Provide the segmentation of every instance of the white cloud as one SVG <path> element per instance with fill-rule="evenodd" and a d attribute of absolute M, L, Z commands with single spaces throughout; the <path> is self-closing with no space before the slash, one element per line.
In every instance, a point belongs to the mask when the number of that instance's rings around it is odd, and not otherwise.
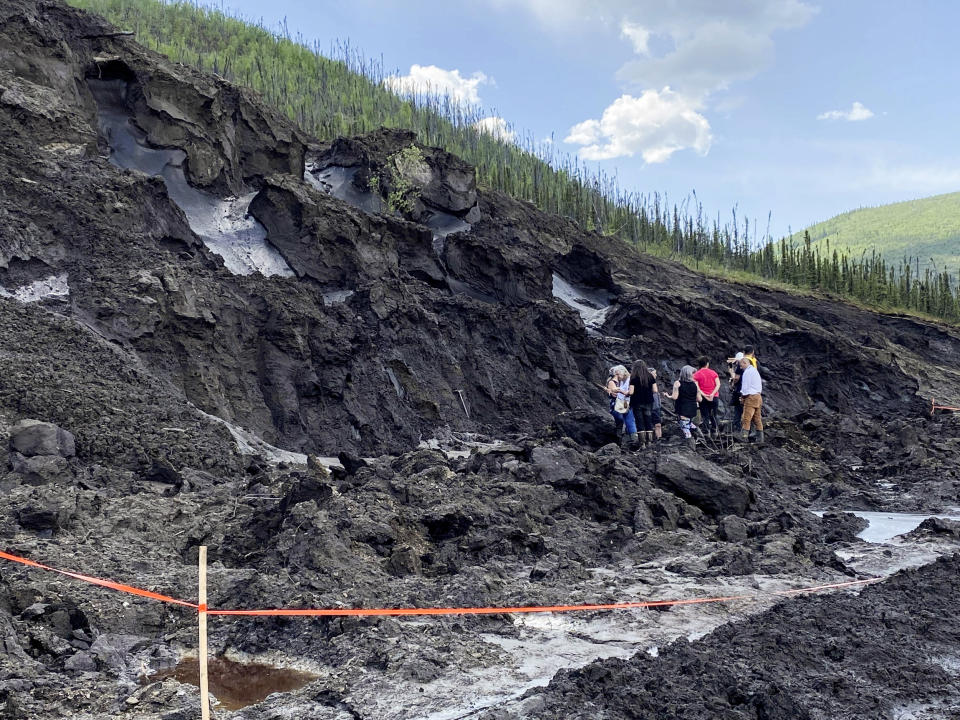
<path fill-rule="evenodd" d="M 527 11 L 548 31 L 568 33 L 590 26 L 609 26 L 613 18 L 621 36 L 630 39 L 637 57 L 619 70 L 617 78 L 627 86 L 642 89 L 670 87 L 677 92 L 703 101 L 709 94 L 756 75 L 770 64 L 774 55 L 773 32 L 801 27 L 814 17 L 818 9 L 804 0 L 738 0 L 732 3 L 713 0 L 518 0 L 488 0 L 503 9 L 519 6 Z M 651 41 L 654 37 L 659 41 L 653 45 L 662 51 L 652 52 Z"/>
<path fill-rule="evenodd" d="M 600 120 L 589 119 L 572 127 L 564 142 L 580 145 L 579 155 L 587 160 L 603 160 L 638 154 L 649 164 L 665 162 L 674 152 L 690 148 L 704 155 L 709 151 L 712 139 L 709 121 L 697 111 L 698 107 L 685 97 L 666 88 L 661 91 L 647 90 L 637 98 L 627 94 L 620 97 L 604 110 Z"/>
<path fill-rule="evenodd" d="M 483 73 L 478 71 L 467 77 L 462 76 L 459 70 L 446 70 L 433 65 L 423 66 L 415 64 L 411 66 L 409 74 L 404 76 L 390 76 L 384 79 L 384 84 L 396 93 L 406 95 L 421 94 L 426 95 L 447 96 L 461 105 L 480 105 L 479 85 L 492 83 L 492 79 Z"/>
<path fill-rule="evenodd" d="M 600 121 L 593 119 L 589 119 L 578 124 L 572 127 L 564 142 L 581 145 L 590 145 L 598 142 L 602 136 L 601 125 Z"/>
<path fill-rule="evenodd" d="M 601 118 L 585 120 L 571 128 L 565 142 L 582 146 L 579 152 L 585 159 L 594 160 L 641 154 L 647 163 L 665 162 L 674 152 L 689 148 L 706 155 L 713 139 L 706 111 L 714 106 L 715 95 L 757 75 L 773 62 L 775 32 L 804 26 L 819 12 L 808 0 L 738 0 L 732 3 L 715 0 L 487 0 L 505 12 L 519 8 L 529 13 L 543 27 L 561 37 L 618 29 L 621 37 L 630 41 L 635 57 L 620 68 L 616 77 L 630 94 L 623 94 L 603 111 Z M 724 111 L 732 110 L 737 102 L 729 102 Z"/>
<path fill-rule="evenodd" d="M 629 39 L 633 46 L 635 53 L 646 56 L 650 54 L 649 45 L 650 35 L 650 31 L 641 25 L 625 20 L 621 21 L 621 36 Z"/>
<path fill-rule="evenodd" d="M 481 132 L 487 133 L 504 142 L 513 142 L 516 138 L 516 132 L 512 130 L 508 123 L 504 118 L 496 116 L 483 117 L 473 125 Z"/>
<path fill-rule="evenodd" d="M 874 117 L 874 113 L 859 102 L 855 101 L 849 110 L 835 110 L 825 112 L 817 116 L 817 120 L 843 120 L 853 122 L 866 120 Z"/>
<path fill-rule="evenodd" d="M 802 26 L 819 10 L 804 0 L 738 0 L 734 2 L 720 2 L 712 0 L 488 0 L 491 4 L 501 9 L 512 10 L 519 6 L 530 14 L 544 27 L 551 30 L 566 30 L 579 27 L 586 23 L 610 23 L 611 18 L 619 18 L 618 26 L 623 19 L 642 18 L 644 27 L 659 33 L 681 34 L 699 25 L 719 20 L 723 20 L 738 24 L 748 24 L 769 30 Z"/>
<path fill-rule="evenodd" d="M 774 54 L 774 46 L 771 37 L 748 28 L 723 22 L 716 22 L 700 26 L 682 39 L 674 38 L 675 48 L 661 57 L 642 57 L 629 62 L 620 68 L 617 74 L 619 80 L 629 86 L 658 87 L 669 85 L 684 94 L 699 99 L 704 99 L 711 93 L 729 88 L 731 84 L 752 78 L 770 63 Z"/>
<path fill-rule="evenodd" d="M 602 19 L 606 10 L 604 6 L 617 3 L 590 2 L 586 0 L 522 0 L 518 2 L 514 0 L 489 0 L 491 4 L 501 10 L 512 11 L 516 9 L 518 5 L 532 15 L 547 30 L 558 32 L 564 32 L 586 20 L 593 21 Z"/>

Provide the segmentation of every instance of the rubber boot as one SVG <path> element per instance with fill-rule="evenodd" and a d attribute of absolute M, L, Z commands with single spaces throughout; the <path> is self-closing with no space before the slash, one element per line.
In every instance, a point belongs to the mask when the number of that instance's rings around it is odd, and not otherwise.
<path fill-rule="evenodd" d="M 647 445 L 653 445 L 655 441 L 654 431 L 645 431 L 645 438 Z"/>
<path fill-rule="evenodd" d="M 632 433 L 628 435 L 628 441 L 627 445 L 629 449 L 635 451 L 640 449 L 640 444 L 639 437 L 638 433 Z"/>
<path fill-rule="evenodd" d="M 695 437 L 685 438 L 685 442 L 689 448 L 689 449 L 694 450 L 695 450 L 696 446 L 696 441 Z"/>
<path fill-rule="evenodd" d="M 739 440 L 744 443 L 749 443 L 750 439 L 750 434 L 749 429 L 743 429 L 739 437 Z"/>
<path fill-rule="evenodd" d="M 755 441 L 756 444 L 760 445 L 764 444 L 765 440 L 764 436 L 764 432 L 765 431 L 761 430 L 757 432 L 757 433 Z"/>

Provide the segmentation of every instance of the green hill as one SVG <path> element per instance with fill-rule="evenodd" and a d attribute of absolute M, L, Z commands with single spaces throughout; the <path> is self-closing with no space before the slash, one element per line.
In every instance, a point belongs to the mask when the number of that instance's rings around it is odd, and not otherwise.
<path fill-rule="evenodd" d="M 960 191 L 931 197 L 850 211 L 806 228 L 814 244 L 824 253 L 828 241 L 831 250 L 836 249 L 858 258 L 864 253 L 868 255 L 875 251 L 890 264 L 897 264 L 906 259 L 921 272 L 927 268 L 939 271 L 949 270 L 953 276 L 960 267 Z M 794 236 L 795 243 L 802 241 L 803 232 Z"/>

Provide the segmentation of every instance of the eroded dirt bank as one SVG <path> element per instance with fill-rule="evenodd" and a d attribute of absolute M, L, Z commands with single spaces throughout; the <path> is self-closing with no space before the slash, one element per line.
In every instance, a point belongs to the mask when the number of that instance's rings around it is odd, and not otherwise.
<path fill-rule="evenodd" d="M 211 647 L 235 658 L 255 657 L 316 672 L 315 683 L 232 715 L 241 718 L 575 717 L 893 717 L 956 705 L 955 560 L 945 560 L 856 594 L 779 601 L 769 591 L 855 578 L 925 563 L 958 548 L 955 526 L 933 526 L 894 547 L 869 548 L 855 538 L 863 523 L 841 509 L 940 511 L 960 505 L 960 420 L 925 416 L 929 395 L 958 403 L 960 334 L 937 325 L 864 311 L 844 304 L 711 280 L 674 264 L 636 255 L 611 240 L 475 185 L 471 167 L 396 130 L 321 144 L 231 84 L 167 62 L 95 19 L 56 3 L 15 0 L 0 5 L 0 312 L 0 538 L 6 551 L 192 600 L 199 544 L 211 548 L 211 604 L 221 607 L 504 606 L 757 594 L 749 603 L 565 617 L 464 617 L 444 619 L 245 619 L 212 621 Z M 0 706 L 9 718 L 186 718 L 198 715 L 196 690 L 170 680 L 139 686 L 138 680 L 195 648 L 194 614 L 11 564 L 0 567 Z M 768 445 L 621 452 L 595 387 L 611 363 L 642 357 L 668 375 L 706 350 L 718 361 L 747 342 L 758 348 L 767 385 Z M 401 215 L 385 208 L 400 156 L 411 158 L 419 193 Z M 334 471 L 294 453 L 344 454 Z M 236 442 L 253 434 L 291 453 L 279 454 Z M 29 443 L 21 420 L 48 422 Z"/>

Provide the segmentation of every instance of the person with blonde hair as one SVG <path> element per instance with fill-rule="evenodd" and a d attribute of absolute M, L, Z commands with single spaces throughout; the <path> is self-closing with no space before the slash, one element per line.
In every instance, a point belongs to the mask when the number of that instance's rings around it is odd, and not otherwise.
<path fill-rule="evenodd" d="M 627 441 L 632 442 L 635 447 L 639 444 L 639 440 L 633 411 L 629 406 L 630 380 L 630 374 L 624 365 L 616 365 L 610 369 L 610 375 L 607 381 L 606 388 L 609 399 L 609 410 L 614 419 L 618 431 L 623 428 Z"/>

